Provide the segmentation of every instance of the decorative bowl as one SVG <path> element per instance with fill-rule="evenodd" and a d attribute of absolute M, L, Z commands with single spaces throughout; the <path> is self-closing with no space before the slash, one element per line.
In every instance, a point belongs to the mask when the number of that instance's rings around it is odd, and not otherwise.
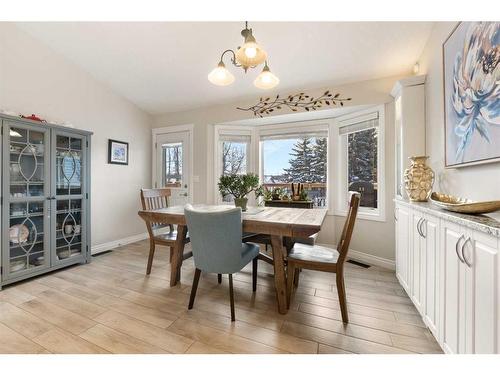
<path fill-rule="evenodd" d="M 23 224 L 18 224 L 11 226 L 9 229 L 9 235 L 11 243 L 16 244 L 18 244 L 23 243 L 27 241 L 29 236 L 29 230 L 27 226 Z"/>
<path fill-rule="evenodd" d="M 431 202 L 436 206 L 443 209 L 454 212 L 468 214 L 482 214 L 489 213 L 500 210 L 500 201 L 495 201 L 475 202 L 468 199 L 453 196 L 435 192 L 433 192 L 430 197 Z"/>

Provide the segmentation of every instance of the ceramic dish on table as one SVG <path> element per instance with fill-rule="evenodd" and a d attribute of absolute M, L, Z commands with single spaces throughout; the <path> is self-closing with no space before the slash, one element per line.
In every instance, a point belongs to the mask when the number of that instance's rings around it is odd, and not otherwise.
<path fill-rule="evenodd" d="M 433 192 L 430 197 L 430 201 L 436 206 L 443 209 L 454 212 L 466 214 L 482 214 L 494 212 L 500 210 L 500 201 L 495 201 L 475 202 L 467 199 L 444 194 L 435 192 Z"/>

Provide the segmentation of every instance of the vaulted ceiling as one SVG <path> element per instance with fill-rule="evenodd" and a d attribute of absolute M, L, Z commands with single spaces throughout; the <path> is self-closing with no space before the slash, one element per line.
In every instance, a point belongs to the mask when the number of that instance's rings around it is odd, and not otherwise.
<path fill-rule="evenodd" d="M 48 23 L 17 23 L 19 27 L 89 73 L 97 79 L 147 112 L 154 114 L 183 110 L 231 101 L 243 98 L 262 95 L 262 90 L 253 86 L 253 81 L 261 70 L 255 69 L 245 74 L 242 69 L 231 66 L 227 60 L 225 65 L 235 74 L 236 80 L 231 86 L 217 87 L 208 82 L 207 75 L 217 64 L 222 51 L 242 44 L 241 30 L 244 22 L 178 22 Z M 332 85 L 409 73 L 420 55 L 430 34 L 433 23 L 428 22 L 256 22 L 250 24 L 256 38 L 268 53 L 270 68 L 282 80 L 278 88 L 280 92 L 299 88 Z"/>

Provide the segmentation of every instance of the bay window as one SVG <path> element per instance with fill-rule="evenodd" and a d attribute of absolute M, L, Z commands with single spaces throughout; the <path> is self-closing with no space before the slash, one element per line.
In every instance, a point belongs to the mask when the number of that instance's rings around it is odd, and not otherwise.
<path fill-rule="evenodd" d="M 250 135 L 240 134 L 234 134 L 223 132 L 219 135 L 218 148 L 218 168 L 219 172 L 217 176 L 235 174 L 244 174 L 249 173 L 249 154 L 251 139 Z M 232 196 L 227 196 L 223 198 L 220 198 L 222 202 L 231 202 L 234 200 Z"/>
<path fill-rule="evenodd" d="M 291 183 L 302 183 L 309 199 L 313 201 L 315 207 L 327 207 L 327 182 L 328 134 L 326 130 L 322 132 L 305 132 L 265 136 L 261 136 L 261 161 L 262 171 L 261 176 L 264 187 L 270 191 L 278 190 L 281 195 L 291 196 Z"/>
<path fill-rule="evenodd" d="M 345 116 L 338 121 L 338 128 L 339 150 L 338 154 L 339 174 L 337 211 L 343 215 L 347 210 L 348 191 L 358 191 L 361 195 L 359 215 L 360 217 L 371 218 L 377 220 L 385 220 L 382 200 L 383 196 L 384 185 L 380 177 L 383 177 L 383 148 L 383 126 L 381 126 L 383 115 L 382 110 L 372 111 L 367 113 Z"/>

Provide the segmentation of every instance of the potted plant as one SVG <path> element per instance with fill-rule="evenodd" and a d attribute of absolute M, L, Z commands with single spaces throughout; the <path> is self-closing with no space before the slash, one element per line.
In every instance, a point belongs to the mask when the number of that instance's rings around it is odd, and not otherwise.
<path fill-rule="evenodd" d="M 235 207 L 241 207 L 242 211 L 246 211 L 248 201 L 247 196 L 250 192 L 255 191 L 256 198 L 260 195 L 262 190 L 259 185 L 259 177 L 254 174 L 250 173 L 241 175 L 236 174 L 224 175 L 220 177 L 218 185 L 219 191 L 223 198 L 231 194 L 234 198 Z"/>

